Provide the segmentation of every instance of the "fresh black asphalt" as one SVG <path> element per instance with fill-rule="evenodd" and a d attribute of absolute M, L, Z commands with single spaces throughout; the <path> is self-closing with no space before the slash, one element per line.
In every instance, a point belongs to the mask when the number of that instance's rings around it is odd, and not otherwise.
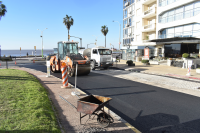
<path fill-rule="evenodd" d="M 117 78 L 110 76 L 99 74 L 91 72 L 88 76 L 78 76 L 77 87 L 79 88 L 88 94 L 92 94 L 104 96 L 112 98 L 110 105 L 110 109 L 143 133 L 196 133 L 200 133 L 200 103 L 199 105 L 200 98 L 193 96 L 169 90 L 162 88 L 149 85 L 128 80 L 124 79 Z M 46 72 L 46 66 L 38 64 L 33 65 L 24 65 L 24 67 L 30 68 Z M 61 73 L 54 73 L 53 75 L 61 79 Z M 74 85 L 74 77 L 69 78 L 69 82 Z"/>

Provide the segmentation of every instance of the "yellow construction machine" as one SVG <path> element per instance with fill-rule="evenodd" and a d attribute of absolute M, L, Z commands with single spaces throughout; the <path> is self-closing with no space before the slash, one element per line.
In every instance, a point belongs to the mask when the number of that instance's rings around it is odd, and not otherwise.
<path fill-rule="evenodd" d="M 78 42 L 60 41 L 62 42 L 58 42 L 58 48 L 57 46 L 58 53 L 56 55 L 52 56 L 51 57 L 50 62 L 50 66 L 51 72 L 55 73 L 56 72 L 60 72 L 61 70 L 61 65 L 64 64 L 67 66 L 68 75 L 71 77 L 75 75 L 76 64 L 78 64 L 77 75 L 88 75 L 90 72 L 90 61 L 85 58 L 79 53 L 78 52 Z"/>

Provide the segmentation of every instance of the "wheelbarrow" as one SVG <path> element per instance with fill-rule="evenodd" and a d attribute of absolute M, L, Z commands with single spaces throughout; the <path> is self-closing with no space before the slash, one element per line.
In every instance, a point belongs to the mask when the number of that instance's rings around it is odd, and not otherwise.
<path fill-rule="evenodd" d="M 71 105 L 76 109 L 77 109 L 77 112 L 80 112 L 80 125 L 81 123 L 81 119 L 86 116 L 89 115 L 89 120 L 92 115 L 98 116 L 97 117 L 97 121 L 101 127 L 105 127 L 109 126 L 109 124 L 114 122 L 113 118 L 109 115 L 109 111 L 108 109 L 108 114 L 104 111 L 104 107 L 107 103 L 109 106 L 109 102 L 111 99 L 110 97 L 106 97 L 95 95 L 90 95 L 79 99 L 78 98 L 77 104 L 77 108 L 69 102 L 60 96 L 60 97 Z M 81 113 L 83 113 L 86 115 L 81 116 Z"/>

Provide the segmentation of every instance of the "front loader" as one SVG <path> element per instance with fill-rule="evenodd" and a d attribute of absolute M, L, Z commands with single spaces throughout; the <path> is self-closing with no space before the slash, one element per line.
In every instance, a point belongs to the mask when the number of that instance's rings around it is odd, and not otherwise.
<path fill-rule="evenodd" d="M 58 53 L 54 56 L 51 57 L 50 62 L 50 66 L 51 72 L 55 73 L 56 72 L 60 72 L 61 70 L 61 64 L 66 64 L 68 73 L 69 76 L 71 77 L 75 75 L 76 64 L 78 64 L 77 75 L 88 75 L 90 72 L 90 61 L 85 59 L 79 52 L 78 54 L 78 42 L 60 41 L 62 42 L 58 42 Z"/>

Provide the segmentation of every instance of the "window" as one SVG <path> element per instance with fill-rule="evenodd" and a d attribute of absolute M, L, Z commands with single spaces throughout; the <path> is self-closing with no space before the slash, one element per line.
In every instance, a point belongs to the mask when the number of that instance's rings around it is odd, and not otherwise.
<path fill-rule="evenodd" d="M 182 36 L 183 28 L 182 26 L 178 26 L 180 27 L 175 27 L 175 37 L 181 37 Z"/>
<path fill-rule="evenodd" d="M 175 9 L 175 18 L 173 19 L 178 20 L 179 20 L 183 18 L 183 7 L 182 7 Z"/>
<path fill-rule="evenodd" d="M 102 55 L 110 55 L 111 53 L 112 52 L 108 49 L 99 49 L 99 54 Z"/>
<path fill-rule="evenodd" d="M 134 26 L 134 16 L 132 16 L 132 26 Z"/>
<path fill-rule="evenodd" d="M 93 49 L 93 54 L 97 54 L 97 49 Z"/>
<path fill-rule="evenodd" d="M 174 28 L 171 28 L 167 29 L 167 38 L 168 38 L 174 37 Z"/>
<path fill-rule="evenodd" d="M 132 6 L 132 10 L 133 12 L 135 8 L 134 7 L 134 3 Z"/>
<path fill-rule="evenodd" d="M 190 4 L 174 9 L 169 11 L 159 16 L 159 23 L 165 23 L 174 21 L 186 18 L 192 17 L 200 13 L 200 1 L 195 1 L 197 2 L 191 3 Z"/>
<path fill-rule="evenodd" d="M 124 20 L 124 28 L 126 28 L 127 20 L 128 19 Z"/>
<path fill-rule="evenodd" d="M 124 10 L 124 18 L 127 18 L 127 10 Z"/>
<path fill-rule="evenodd" d="M 183 37 L 190 37 L 191 34 L 192 36 L 192 25 L 185 25 L 183 28 Z"/>
<path fill-rule="evenodd" d="M 195 3 L 194 6 L 194 15 L 196 15 L 200 13 L 200 1 L 199 1 Z"/>
<path fill-rule="evenodd" d="M 193 24 L 185 25 L 171 28 L 165 29 L 160 32 L 159 37 L 160 38 L 164 38 L 179 37 L 193 37 L 191 36 L 195 37 L 200 36 L 200 25 L 199 23 L 195 23 Z"/>
<path fill-rule="evenodd" d="M 167 21 L 170 22 L 174 21 L 174 10 L 172 10 L 168 12 L 168 17 Z"/>
<path fill-rule="evenodd" d="M 63 44 L 61 42 L 58 44 L 59 54 L 59 58 L 62 59 L 63 59 Z"/>
<path fill-rule="evenodd" d="M 124 38 L 128 37 L 128 29 L 125 29 L 124 32 Z"/>
<path fill-rule="evenodd" d="M 193 16 L 193 10 L 192 12 L 193 6 L 193 4 L 188 4 L 190 5 L 186 5 L 185 8 L 184 18 L 188 18 L 192 16 Z"/>
<path fill-rule="evenodd" d="M 173 3 L 177 1 L 180 1 L 178 0 L 159 0 L 159 6 L 165 6 Z"/>
<path fill-rule="evenodd" d="M 125 8 L 126 8 L 125 4 L 127 1 L 128 0 L 124 0 L 124 5 L 123 3 L 124 7 Z"/>
<path fill-rule="evenodd" d="M 129 24 L 128 22 L 129 26 L 131 26 L 132 22 L 131 24 L 131 18 L 129 18 Z"/>
<path fill-rule="evenodd" d="M 200 1 L 196 2 L 194 4 L 194 8 L 200 8 Z"/>
<path fill-rule="evenodd" d="M 193 25 L 193 31 L 196 30 L 200 30 L 200 24 L 197 24 L 197 23 Z"/>

